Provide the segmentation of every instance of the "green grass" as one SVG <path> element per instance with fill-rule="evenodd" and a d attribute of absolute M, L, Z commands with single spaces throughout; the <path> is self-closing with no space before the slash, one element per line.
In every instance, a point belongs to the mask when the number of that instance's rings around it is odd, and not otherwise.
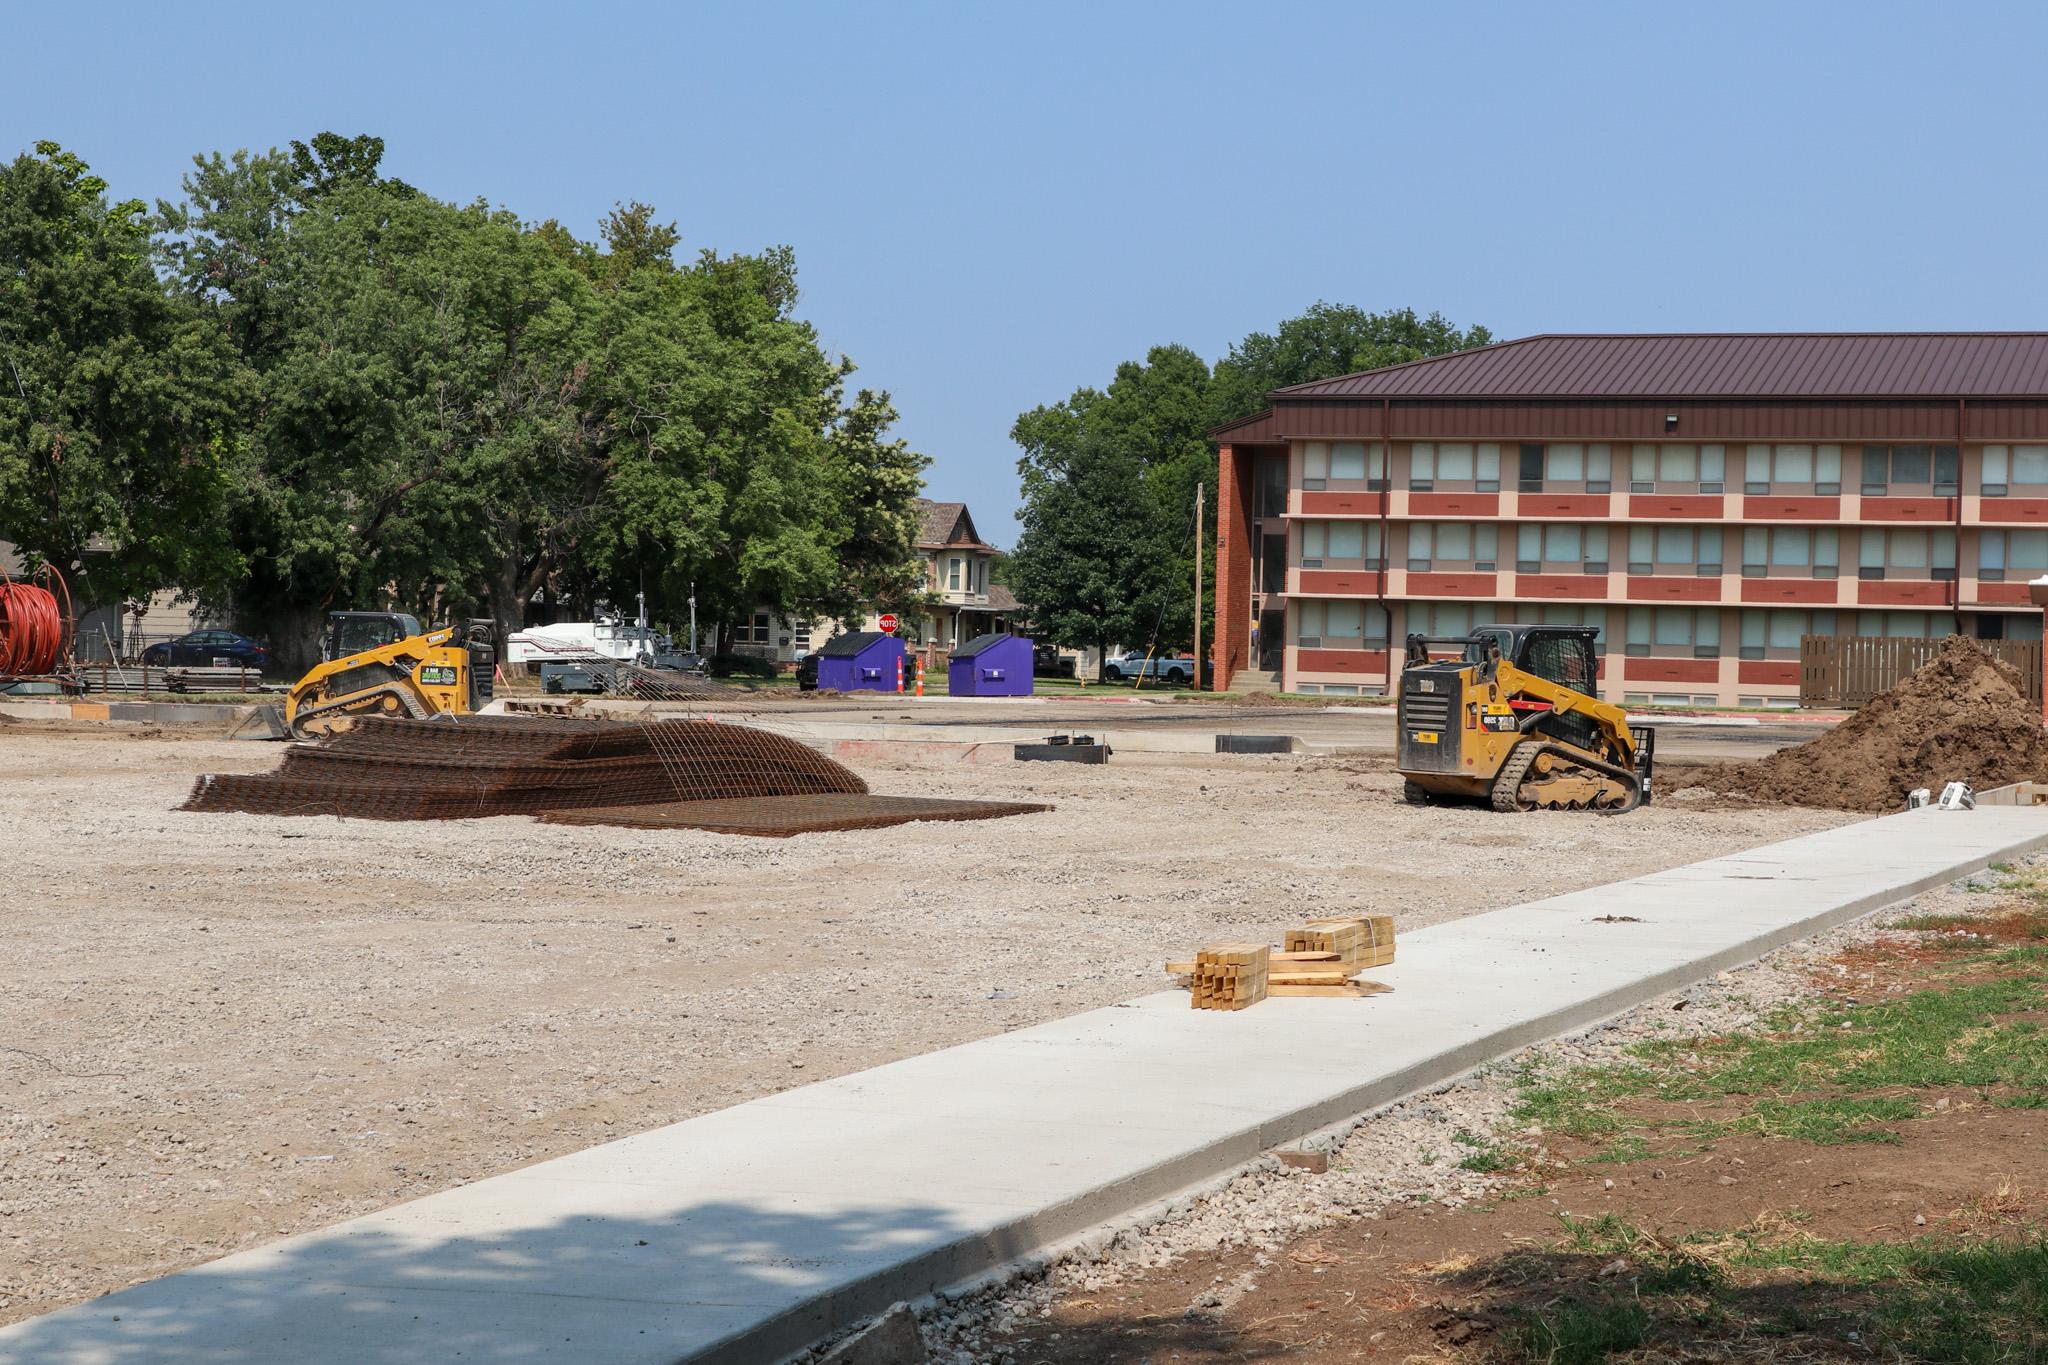
<path fill-rule="evenodd" d="M 2040 1365 L 2048 1360 L 2048 1243 L 2035 1231 L 2016 1241 L 1977 1244 L 1931 1238 L 1905 1243 L 1826 1241 L 1805 1236 L 1787 1221 L 1730 1234 L 1702 1235 L 1671 1244 L 1610 1215 L 1596 1220 L 1562 1219 L 1562 1233 L 1550 1252 L 1518 1253 L 1486 1274 L 1487 1283 L 1507 1287 L 1505 1344 L 1514 1358 L 1588 1365 L 1648 1347 L 1702 1352 L 1702 1358 L 1725 1358 L 1701 1349 L 1711 1342 L 1743 1344 L 1742 1358 L 1771 1358 L 1771 1339 L 1814 1332 L 1837 1344 L 1852 1330 L 1876 1358 L 1952 1362 L 1962 1365 Z M 1596 1272 L 1618 1261 L 1626 1268 L 1610 1277 Z"/>
<path fill-rule="evenodd" d="M 1643 1134 L 1665 1129 L 1705 1140 L 1741 1132 L 1819 1143 L 1898 1141 L 1894 1125 L 1918 1118 L 1924 1108 L 1900 1091 L 1965 1087 L 1996 1095 L 2048 1092 L 2048 1033 L 2038 1021 L 2001 1017 L 2040 1007 L 2048 981 L 2048 948 L 2029 945 L 1958 954 L 1929 988 L 1864 1006 L 1825 1004 L 1781 1009 L 1762 1021 L 1757 1031 L 1710 1039 L 1645 1041 L 1614 1064 L 1526 1073 L 1510 1118 L 1518 1125 L 1539 1124 L 1545 1131 L 1605 1143 L 1599 1160 L 1629 1160 L 1649 1153 Z M 1711 1105 L 1738 1113 L 1653 1121 L 1631 1112 L 1629 1101 Z M 1988 967 L 2007 973 L 1990 979 L 1954 980 L 1957 973 Z"/>
<path fill-rule="evenodd" d="M 1645 1345 L 1651 1336 L 1652 1319 L 1648 1310 L 1636 1300 L 1589 1302 L 1569 1297 L 1542 1311 L 1529 1313 L 1505 1335 L 1505 1344 L 1521 1359 L 1541 1361 L 1549 1365 L 1588 1365 Z"/>

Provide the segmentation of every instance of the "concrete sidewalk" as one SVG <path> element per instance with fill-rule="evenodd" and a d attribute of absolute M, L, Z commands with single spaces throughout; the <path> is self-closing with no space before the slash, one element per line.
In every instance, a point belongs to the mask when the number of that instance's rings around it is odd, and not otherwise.
<path fill-rule="evenodd" d="M 429 1360 L 632 1362 L 770 1361 L 897 1299 L 917 1296 L 1216 1176 L 1268 1149 L 1935 885 L 2048 844 L 2048 809 L 2012 807 L 1898 815 L 1402 935 L 1397 965 L 1371 973 L 1397 990 L 1369 1000 L 1281 999 L 1235 1014 L 1195 1012 L 1173 991 L 816 1084 L 574 1154 L 225 1259 L 0 1331 L 0 1362 L 416 1362 Z"/>

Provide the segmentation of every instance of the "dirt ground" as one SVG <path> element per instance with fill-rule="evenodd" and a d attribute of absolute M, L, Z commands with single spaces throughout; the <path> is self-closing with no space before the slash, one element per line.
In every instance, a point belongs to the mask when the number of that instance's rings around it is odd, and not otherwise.
<path fill-rule="evenodd" d="M 1408 808 L 1381 759 L 1243 757 L 1197 766 L 859 766 L 877 792 L 1054 802 L 1048 815 L 770 841 L 699 833 L 543 826 L 520 818 L 415 825 L 175 812 L 197 773 L 267 771 L 276 748 L 94 726 L 0 725 L 0 872 L 11 887 L 0 968 L 0 1322 L 12 1321 L 277 1237 L 809 1081 L 1127 998 L 1166 985 L 1158 964 L 1207 940 L 1270 935 L 1302 914 L 1390 910 L 1402 929 L 1755 845 L 1853 819 L 1837 812 L 1656 806 L 1621 819 Z"/>

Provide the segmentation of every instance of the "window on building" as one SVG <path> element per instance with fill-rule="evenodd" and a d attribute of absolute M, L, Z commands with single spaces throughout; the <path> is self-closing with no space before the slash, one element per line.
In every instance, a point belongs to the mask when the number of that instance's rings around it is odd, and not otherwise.
<path fill-rule="evenodd" d="M 1595 638 L 1596 649 L 1604 638 L 1606 611 L 1605 606 L 1590 604 L 1584 605 L 1567 603 L 1541 606 L 1523 605 L 1503 609 L 1503 614 L 1495 619 L 1518 622 L 1560 625 L 1584 625 L 1594 627 L 1598 633 Z"/>
<path fill-rule="evenodd" d="M 1715 658 L 1720 653 L 1720 612 L 1718 608 L 1630 607 L 1627 613 L 1625 653 L 1632 656 Z"/>
<path fill-rule="evenodd" d="M 1663 444 L 1635 444 L 1632 449 L 1630 492 L 1637 493 L 1674 492 L 1722 493 L 1725 488 L 1725 446 L 1717 444 L 1700 445 L 1667 443 Z"/>
<path fill-rule="evenodd" d="M 953 591 L 961 591 L 962 560 L 957 557 L 951 557 L 948 562 L 949 566 L 948 577 L 948 590 Z"/>
<path fill-rule="evenodd" d="M 1959 492 L 1960 462 L 1958 447 L 1950 445 L 1900 444 L 1896 445 L 1866 445 L 1861 448 L 1861 493 L 1866 496 L 1917 495 L 1952 496 Z"/>
<path fill-rule="evenodd" d="M 1839 576 L 1839 532 L 1837 528 L 1769 527 L 1750 526 L 1744 529 L 1742 571 L 1744 577 L 1806 577 L 1831 579 Z"/>
<path fill-rule="evenodd" d="M 1342 521 L 1310 521 L 1302 523 L 1300 566 L 1304 568 L 1345 567 L 1380 568 L 1381 525 L 1376 522 Z"/>
<path fill-rule="evenodd" d="M 1289 470 L 1286 456 L 1261 456 L 1255 462 L 1255 478 L 1254 482 L 1256 503 L 1253 513 L 1255 518 L 1279 517 L 1287 511 Z"/>
<path fill-rule="evenodd" d="M 2007 580 L 2026 581 L 2048 572 L 2048 530 L 1982 530 L 1978 532 L 1978 578 L 1983 581 L 1998 582 Z"/>
<path fill-rule="evenodd" d="M 1829 611 L 1779 610 L 1747 609 L 1741 612 L 1739 654 L 1742 659 L 1798 659 L 1801 639 L 1805 635 L 1832 635 L 1836 633 L 1836 612 Z"/>
<path fill-rule="evenodd" d="M 1560 573 L 1605 575 L 1608 571 L 1608 529 L 1604 526 L 1583 526 L 1567 523 L 1524 523 L 1517 530 L 1516 572 L 1529 574 Z"/>
<path fill-rule="evenodd" d="M 2003 639 L 2039 641 L 2043 638 L 2044 617 L 2042 612 L 2034 611 L 2018 615 L 2007 615 L 2003 617 Z"/>
<path fill-rule="evenodd" d="M 1754 495 L 1783 493 L 1831 496 L 1841 492 L 1841 447 L 1837 445 L 1779 444 L 1752 444 L 1746 447 L 1744 493 Z"/>
<path fill-rule="evenodd" d="M 1340 442 L 1308 442 L 1304 444 L 1303 488 L 1312 491 L 1334 487 L 1354 489 L 1362 487 L 1376 492 L 1387 487 L 1384 447 L 1378 443 Z"/>
<path fill-rule="evenodd" d="M 805 654 L 810 651 L 812 627 L 810 622 L 806 621 L 794 624 L 792 631 L 792 646 L 794 651 L 799 654 Z"/>
<path fill-rule="evenodd" d="M 1411 603 L 1406 610 L 1407 630 L 1433 638 L 1457 639 L 1469 636 L 1476 625 L 1502 619 L 1499 611 L 1491 604 L 1438 603 Z"/>
<path fill-rule="evenodd" d="M 743 637 L 754 643 L 767 644 L 771 639 L 771 617 L 769 613 L 757 612 L 752 617 L 748 627 L 743 631 Z"/>
<path fill-rule="evenodd" d="M 1327 600 L 1305 599 L 1290 605 L 1290 613 L 1296 623 L 1297 643 L 1304 648 L 1361 648 L 1369 643 L 1379 647 L 1385 645 L 1385 613 L 1375 604 L 1354 600 Z"/>
<path fill-rule="evenodd" d="M 1498 525 L 1491 523 L 1418 522 L 1409 524 L 1407 566 L 1410 571 L 1461 570 L 1492 573 L 1497 567 Z"/>
<path fill-rule="evenodd" d="M 1525 492 L 1554 491 L 1558 492 L 1599 494 L 1611 491 L 1611 450 L 1609 444 L 1553 443 L 1549 445 L 1526 443 L 1519 446 L 1518 489 Z"/>
<path fill-rule="evenodd" d="M 1865 637 L 1906 638 L 1929 638 L 1944 637 L 1949 634 L 1952 618 L 1948 612 L 1934 613 L 1919 611 L 1864 611 L 1857 613 L 1855 634 Z"/>
<path fill-rule="evenodd" d="M 1632 575 L 1692 576 L 1715 577 L 1723 573 L 1723 533 L 1720 527 L 1652 526 L 1630 527 L 1627 571 Z"/>
<path fill-rule="evenodd" d="M 1438 443 L 1418 442 L 1411 445 L 1410 468 L 1410 488 L 1415 491 L 1432 491 L 1439 487 L 1496 493 L 1500 486 L 1500 446 L 1496 443 Z"/>
<path fill-rule="evenodd" d="M 1988 497 L 2007 497 L 2015 485 L 2026 486 L 2026 496 L 2041 496 L 2048 487 L 2048 445 L 1989 445 L 1983 448 L 1981 482 L 1981 493 Z"/>
<path fill-rule="evenodd" d="M 1867 580 L 1898 579 L 1928 579 L 1944 581 L 1956 578 L 1956 548 L 1953 529 L 1865 529 L 1860 532 L 1859 578 Z"/>

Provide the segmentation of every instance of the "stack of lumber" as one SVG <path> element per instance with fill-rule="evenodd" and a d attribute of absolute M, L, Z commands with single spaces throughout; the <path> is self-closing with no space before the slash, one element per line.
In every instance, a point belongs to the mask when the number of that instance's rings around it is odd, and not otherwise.
<path fill-rule="evenodd" d="M 1393 930 L 1390 916 L 1318 918 L 1286 931 L 1281 950 L 1263 944 L 1225 943 L 1200 949 L 1194 960 L 1166 962 L 1166 971 L 1185 980 L 1194 1009 L 1243 1010 L 1268 997 L 1296 996 L 1358 998 L 1386 992 L 1390 988 L 1378 983 L 1355 979 L 1358 971 L 1393 962 Z"/>
<path fill-rule="evenodd" d="M 1270 948 L 1265 944 L 1227 943 L 1199 950 L 1190 975 L 1191 1003 L 1195 1009 L 1236 1010 L 1246 1008 L 1266 998 L 1269 990 Z"/>
<path fill-rule="evenodd" d="M 1286 952 L 1335 953 L 1349 971 L 1390 964 L 1394 959 L 1394 935 L 1391 915 L 1358 917 L 1327 917 L 1311 919 L 1285 933 L 1283 942 Z"/>

